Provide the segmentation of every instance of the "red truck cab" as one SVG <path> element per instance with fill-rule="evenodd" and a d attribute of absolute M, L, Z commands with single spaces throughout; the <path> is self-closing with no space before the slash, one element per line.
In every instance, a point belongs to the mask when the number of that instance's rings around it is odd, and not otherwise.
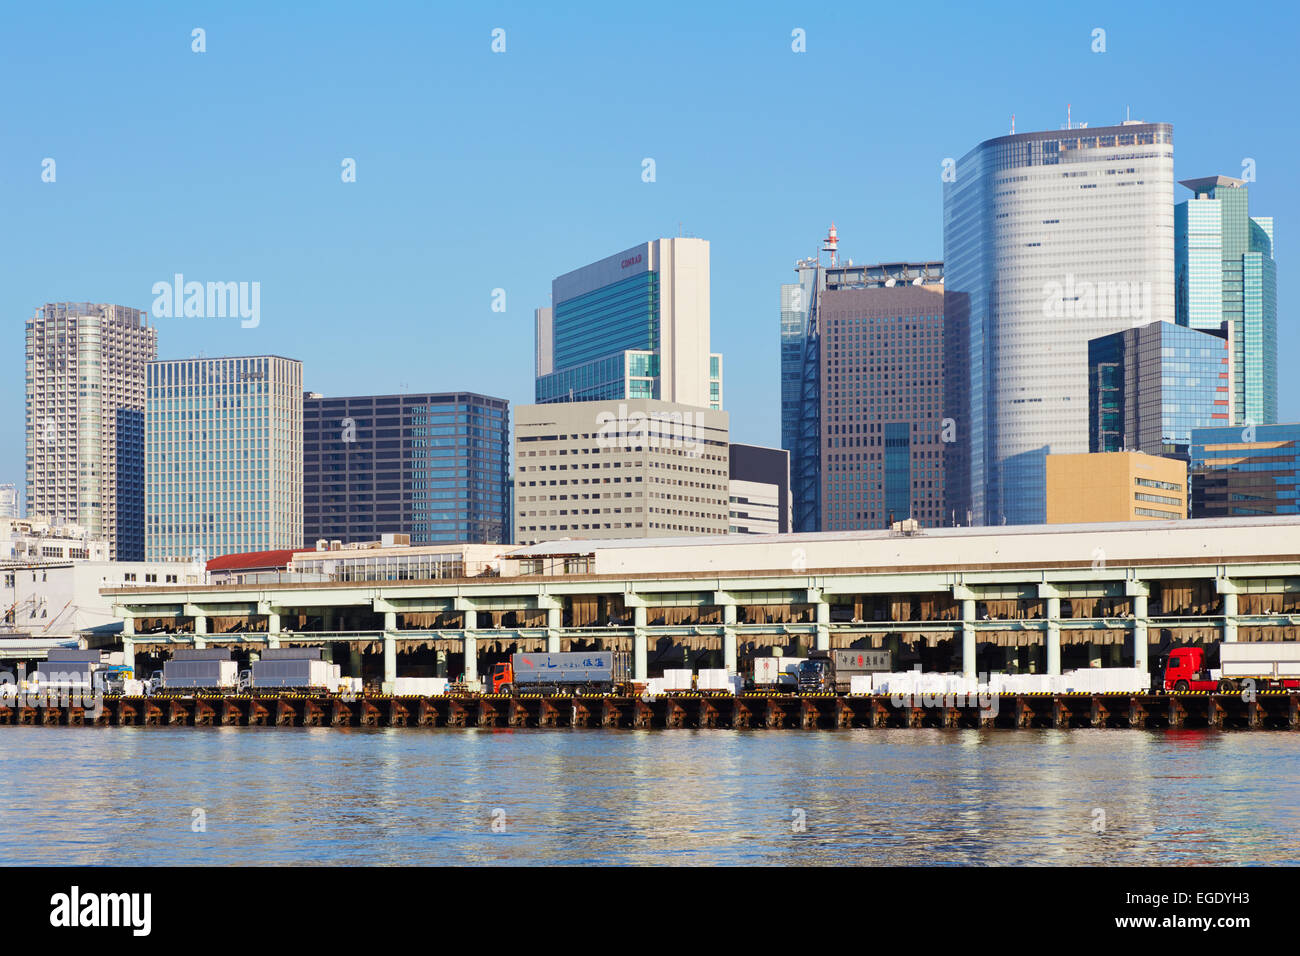
<path fill-rule="evenodd" d="M 1173 649 L 1169 654 L 1164 673 L 1163 690 L 1168 691 L 1180 692 L 1195 691 L 1218 691 L 1222 682 L 1211 678 L 1208 670 L 1205 666 L 1205 648 L 1192 646 Z"/>

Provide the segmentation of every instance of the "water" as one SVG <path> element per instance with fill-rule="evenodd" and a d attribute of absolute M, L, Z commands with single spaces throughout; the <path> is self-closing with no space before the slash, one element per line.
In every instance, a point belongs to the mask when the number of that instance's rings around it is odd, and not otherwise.
<path fill-rule="evenodd" d="M 1300 864 L 1300 734 L 1262 732 L 1082 730 L 640 731 L 220 728 L 82 728 L 0 727 L 0 865 L 29 864 L 783 864 Z"/>

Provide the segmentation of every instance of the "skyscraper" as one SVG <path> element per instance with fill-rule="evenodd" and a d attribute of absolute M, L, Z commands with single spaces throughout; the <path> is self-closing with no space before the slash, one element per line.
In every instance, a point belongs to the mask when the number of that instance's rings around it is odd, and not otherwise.
<path fill-rule="evenodd" d="M 149 560 L 193 560 L 197 552 L 209 559 L 230 553 L 302 547 L 303 541 L 302 467 L 303 402 L 301 361 L 267 355 L 259 356 L 159 361 L 147 365 L 146 444 L 146 552 Z"/>
<path fill-rule="evenodd" d="M 1139 451 L 1150 455 L 1175 457 L 1186 463 L 1192 428 L 1232 424 L 1230 344 L 1224 331 L 1188 329 L 1165 321 L 1152 323 L 1094 339 L 1088 343 L 1089 391 L 1089 452 Z"/>
<path fill-rule="evenodd" d="M 710 352 L 709 243 L 698 238 L 667 238 L 647 242 L 558 277 L 552 283 L 552 305 L 536 311 L 536 403 L 646 398 L 716 410 L 722 407 L 722 356 Z"/>
<path fill-rule="evenodd" d="M 1277 417 L 1277 304 L 1276 269 L 1273 254 L 1273 218 L 1249 216 L 1247 183 L 1221 175 L 1181 181 L 1195 196 L 1175 207 L 1176 313 L 1178 324 L 1200 329 L 1218 329 L 1223 322 L 1229 323 L 1233 353 L 1233 412 L 1237 423 L 1274 423 Z"/>
<path fill-rule="evenodd" d="M 354 543 L 379 540 L 384 533 L 408 533 L 411 543 L 504 543 L 510 539 L 510 414 L 507 400 L 470 393 L 448 393 L 339 397 L 307 396 L 303 406 L 303 543 L 310 547 L 320 538 Z"/>
<path fill-rule="evenodd" d="M 833 255 L 830 267 L 813 258 L 796 264 L 799 282 L 782 286 L 782 444 L 790 453 L 796 532 L 889 527 L 890 522 L 913 518 L 930 527 L 943 523 L 943 426 L 944 308 L 943 263 L 936 262 L 838 266 Z M 838 239 L 833 226 L 822 251 L 834 252 Z"/>
<path fill-rule="evenodd" d="M 944 183 L 945 322 L 949 341 L 945 403 L 957 429 L 949 446 L 948 507 L 962 523 L 968 511 L 973 524 L 1031 524 L 1045 521 L 1045 454 L 1088 451 L 1088 341 L 1133 325 L 1174 318 L 1173 134 L 1171 125 L 1130 121 L 1117 126 L 1015 134 L 982 142 L 956 163 L 952 179 Z"/>
<path fill-rule="evenodd" d="M 107 304 L 62 302 L 43 305 L 26 323 L 26 493 L 28 513 L 83 526 L 91 537 L 108 540 L 111 560 L 142 560 L 144 556 L 144 442 L 145 365 L 156 357 L 156 330 L 146 325 L 146 313 L 133 308 Z"/>

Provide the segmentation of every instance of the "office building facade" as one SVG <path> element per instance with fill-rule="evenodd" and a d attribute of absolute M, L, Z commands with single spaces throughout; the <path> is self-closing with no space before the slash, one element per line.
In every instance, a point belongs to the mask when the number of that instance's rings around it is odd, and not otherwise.
<path fill-rule="evenodd" d="M 1192 329 L 1165 322 L 1155 322 L 1094 339 L 1088 343 L 1089 395 L 1089 451 L 1094 453 L 1133 450 L 1152 455 L 1168 455 L 1187 462 L 1192 428 L 1232 424 L 1231 396 L 1232 368 L 1227 325 L 1222 333 Z"/>
<path fill-rule="evenodd" d="M 144 414 L 146 364 L 156 358 L 156 330 L 146 324 L 147 314 L 137 309 L 108 304 L 62 302 L 45 304 L 26 323 L 26 496 L 28 513 L 80 525 L 93 537 L 107 539 L 112 560 L 142 560 L 144 556 Z"/>
<path fill-rule="evenodd" d="M 944 183 L 945 318 L 948 337 L 946 403 L 956 424 L 947 481 L 950 512 L 975 524 L 1033 524 L 1045 521 L 1044 457 L 1050 453 L 1080 453 L 1088 451 L 1088 341 L 1138 324 L 1174 320 L 1173 131 L 1169 124 L 1126 122 L 1118 126 L 1014 134 L 982 142 L 957 162 L 951 180 Z"/>
<path fill-rule="evenodd" d="M 499 544 L 509 541 L 511 476 L 509 471 L 510 413 L 507 400 L 471 393 L 438 393 L 333 397 L 310 394 L 303 402 L 303 546 L 314 546 L 319 539 L 355 543 L 380 540 L 384 534 L 407 534 L 412 544 L 459 543 Z"/>
<path fill-rule="evenodd" d="M 1273 255 L 1274 226 L 1272 217 L 1251 217 L 1246 182 L 1220 175 L 1181 181 L 1195 196 L 1175 207 L 1176 313 L 1178 324 L 1193 328 L 1214 330 L 1227 322 L 1232 346 L 1234 422 L 1261 424 L 1277 421 L 1277 304 L 1276 267 Z"/>
<path fill-rule="evenodd" d="M 786 450 L 760 446 L 733 443 L 729 447 L 729 480 L 730 534 L 763 534 L 788 533 L 791 529 L 792 513 L 789 454 Z"/>
<path fill-rule="evenodd" d="M 1188 469 L 1186 463 L 1175 459 L 1132 451 L 1049 455 L 1045 459 L 1046 493 L 1046 522 L 1050 524 L 1155 520 L 1180 520 L 1188 518 Z"/>
<path fill-rule="evenodd" d="M 697 238 L 665 238 L 644 243 L 558 277 L 552 283 L 552 306 L 536 310 L 536 403 L 577 402 L 617 399 L 651 399 L 717 410 L 722 407 L 722 356 L 710 351 L 710 312 L 709 243 Z"/>
<path fill-rule="evenodd" d="M 148 364 L 145 415 L 146 550 L 148 561 L 203 561 L 231 553 L 291 548 L 302 546 L 303 393 L 301 361 L 275 356 L 253 356 L 160 361 Z"/>
<path fill-rule="evenodd" d="M 566 538 L 589 539 L 656 537 L 727 533 L 729 528 L 729 426 L 728 413 L 642 398 L 623 401 L 542 404 L 516 407 L 514 466 L 514 543 L 523 545 Z"/>
<path fill-rule="evenodd" d="M 1191 453 L 1192 518 L 1300 514 L 1300 422 L 1224 428 L 1198 428 L 1193 431 Z"/>
<path fill-rule="evenodd" d="M 0 518 L 19 518 L 19 498 L 16 485 L 10 483 L 0 484 Z"/>
<path fill-rule="evenodd" d="M 815 259 L 797 264 L 799 282 L 782 287 L 782 438 L 791 458 L 796 532 L 888 528 L 891 522 L 913 518 L 926 527 L 944 523 L 944 264 L 937 262 L 821 266 Z M 826 242 L 832 249 L 837 238 L 833 228 Z"/>

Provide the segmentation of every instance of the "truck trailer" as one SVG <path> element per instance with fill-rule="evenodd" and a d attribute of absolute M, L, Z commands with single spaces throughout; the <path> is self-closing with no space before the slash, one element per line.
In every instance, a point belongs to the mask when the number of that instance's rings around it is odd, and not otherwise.
<path fill-rule="evenodd" d="M 164 663 L 163 671 L 154 673 L 153 688 L 168 691 L 213 691 L 234 692 L 245 689 L 247 685 L 247 674 L 241 675 L 238 670 L 238 663 L 231 659 L 230 649 L 181 649 L 169 660 Z"/>
<path fill-rule="evenodd" d="M 338 687 L 340 682 L 338 665 L 322 660 L 321 648 L 277 648 L 267 650 L 251 665 L 251 687 L 255 690 L 284 690 L 289 689 L 318 692 L 328 692 Z"/>
<path fill-rule="evenodd" d="M 514 654 L 509 661 L 494 665 L 489 685 L 492 693 L 545 693 L 558 694 L 630 692 L 631 665 L 629 652 L 624 651 L 584 651 L 580 652 L 554 653 Z"/>
<path fill-rule="evenodd" d="M 1216 673 L 1209 668 L 1209 655 L 1206 648 L 1194 646 L 1176 648 L 1168 654 L 1162 685 L 1165 691 L 1182 692 L 1193 691 L 1236 692 L 1245 688 L 1245 680 L 1254 681 L 1254 690 L 1300 690 L 1300 642 L 1222 642 L 1217 647 L 1220 666 Z"/>

